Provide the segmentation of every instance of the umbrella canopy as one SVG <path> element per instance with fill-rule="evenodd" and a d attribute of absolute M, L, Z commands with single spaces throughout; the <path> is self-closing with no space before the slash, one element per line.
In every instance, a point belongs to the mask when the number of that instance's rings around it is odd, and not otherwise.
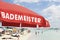
<path fill-rule="evenodd" d="M 40 27 L 46 27 L 46 22 L 44 18 L 45 17 L 43 17 L 40 15 L 39 15 L 36 13 L 26 8 L 27 7 L 19 6 L 17 5 L 4 2 L 1 2 L 0 0 L 0 21 L 2 21 L 2 25 L 5 26 L 5 25 L 10 26 L 20 26 L 20 22 L 21 24 L 21 26 L 24 27 L 32 27 L 33 25 L 35 28 L 37 23 Z"/>
<path fill-rule="evenodd" d="M 48 21 L 46 19 L 46 27 L 50 27 L 50 25 Z"/>

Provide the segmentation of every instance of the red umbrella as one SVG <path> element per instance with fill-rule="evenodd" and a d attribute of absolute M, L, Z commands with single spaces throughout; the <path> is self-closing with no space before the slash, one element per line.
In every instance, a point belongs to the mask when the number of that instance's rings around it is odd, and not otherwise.
<path fill-rule="evenodd" d="M 36 27 L 37 23 L 40 27 L 46 27 L 46 23 L 44 17 L 43 17 L 40 15 L 39 15 L 36 13 L 22 6 L 19 6 L 17 5 L 4 2 L 1 2 L 0 0 L 0 21 L 2 21 L 2 25 L 5 26 L 20 26 L 20 22 L 22 27 L 27 27 L 25 26 L 30 27 Z"/>
<path fill-rule="evenodd" d="M 46 27 L 50 27 L 50 25 L 48 21 L 46 19 Z"/>

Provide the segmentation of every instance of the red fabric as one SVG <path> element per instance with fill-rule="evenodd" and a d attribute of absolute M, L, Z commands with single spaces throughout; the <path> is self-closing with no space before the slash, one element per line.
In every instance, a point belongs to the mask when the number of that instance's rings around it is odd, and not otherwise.
<path fill-rule="evenodd" d="M 20 27 L 20 23 L 15 23 L 11 22 L 13 23 L 9 22 L 4 22 L 3 20 L 2 25 L 5 26 L 9 26 Z M 31 27 L 36 28 L 36 25 L 32 24 L 25 23 L 21 23 L 21 26 L 24 27 Z"/>
<path fill-rule="evenodd" d="M 46 19 L 46 27 L 50 27 L 50 25 L 48 21 Z"/>
<path fill-rule="evenodd" d="M 26 16 L 30 16 L 30 17 L 36 17 L 41 19 L 41 23 L 34 23 L 34 22 L 31 22 L 29 23 L 29 22 L 24 22 L 24 21 L 9 20 L 9 19 L 4 19 L 0 17 L 0 19 L 1 21 L 8 22 L 9 25 L 10 27 L 10 24 L 9 23 L 11 23 L 11 25 L 14 25 L 14 23 L 22 23 L 22 26 L 28 26 L 28 27 L 33 25 L 33 26 L 36 26 L 36 24 L 38 24 L 40 27 L 46 27 L 46 21 L 45 21 L 44 17 L 41 16 L 41 15 L 38 15 L 38 14 L 22 6 L 19 6 L 14 4 L 10 4 L 10 3 L 2 2 L 0 1 L 0 13 L 2 10 L 3 12 L 8 12 L 8 13 L 18 14 L 18 15 L 26 15 Z M 6 25 L 4 22 L 3 25 Z M 19 26 L 18 24 L 15 25 Z M 30 25 L 28 26 L 28 25 Z M 25 24 L 26 24 L 26 25 Z"/>
<path fill-rule="evenodd" d="M 9 22 L 4 22 L 3 20 L 2 25 L 5 26 L 10 26 L 19 27 L 20 24 L 19 23 L 15 23 L 11 22 L 13 23 Z"/>

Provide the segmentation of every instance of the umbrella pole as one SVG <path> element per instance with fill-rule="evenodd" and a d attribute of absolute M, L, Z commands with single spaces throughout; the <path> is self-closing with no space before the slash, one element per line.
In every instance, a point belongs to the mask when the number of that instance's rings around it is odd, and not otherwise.
<path fill-rule="evenodd" d="M 37 26 L 36 24 L 38 30 L 39 26 L 37 23 Z"/>
<path fill-rule="evenodd" d="M 2 22 L 0 20 L 0 27 L 2 27 Z"/>
<path fill-rule="evenodd" d="M 20 24 L 20 29 L 21 27 L 21 22 Z"/>
<path fill-rule="evenodd" d="M 20 25 L 20 30 L 22 27 L 21 26 L 21 22 Z M 19 40 L 19 37 L 21 36 L 18 36 L 18 40 Z M 20 32 L 18 33 L 20 34 Z"/>
<path fill-rule="evenodd" d="M 37 23 L 36 27 L 37 25 L 37 31 L 39 27 L 39 26 Z M 39 32 L 37 32 L 39 31 L 35 32 L 36 36 Z"/>

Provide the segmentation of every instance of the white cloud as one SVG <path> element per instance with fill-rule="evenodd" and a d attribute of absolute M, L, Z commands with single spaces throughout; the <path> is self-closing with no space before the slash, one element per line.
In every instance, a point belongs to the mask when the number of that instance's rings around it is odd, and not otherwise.
<path fill-rule="evenodd" d="M 55 2 L 60 2 L 60 0 L 42 0 L 44 1 Z"/>
<path fill-rule="evenodd" d="M 14 0 L 14 3 L 23 2 L 32 3 L 32 2 L 36 3 L 40 1 L 41 0 Z"/>
<path fill-rule="evenodd" d="M 53 5 L 43 10 L 42 13 L 45 13 L 43 14 L 45 17 L 46 15 L 49 20 L 51 24 L 51 27 L 59 27 L 60 29 L 60 6 Z M 48 17 L 48 15 L 49 15 L 49 16 Z"/>

